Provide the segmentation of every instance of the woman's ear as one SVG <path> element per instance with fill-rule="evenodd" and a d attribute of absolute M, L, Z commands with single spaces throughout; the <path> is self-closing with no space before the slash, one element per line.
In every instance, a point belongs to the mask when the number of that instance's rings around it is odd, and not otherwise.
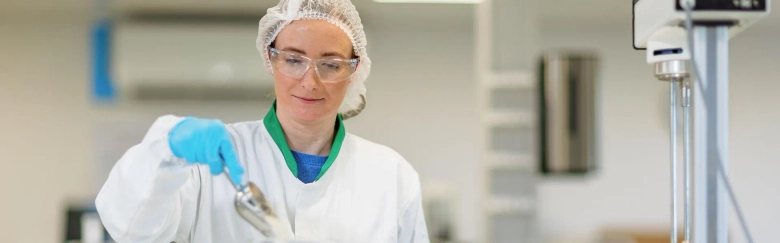
<path fill-rule="evenodd" d="M 357 56 L 353 58 L 358 58 L 358 63 L 357 61 L 355 69 L 357 70 L 359 67 L 361 63 L 360 58 L 360 56 Z"/>

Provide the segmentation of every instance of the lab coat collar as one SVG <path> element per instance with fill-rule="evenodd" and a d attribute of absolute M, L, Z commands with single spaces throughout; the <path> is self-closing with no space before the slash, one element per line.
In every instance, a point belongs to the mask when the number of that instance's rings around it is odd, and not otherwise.
<path fill-rule="evenodd" d="M 279 122 L 276 112 L 276 99 L 271 108 L 263 120 L 264 125 L 279 149 L 281 150 L 283 156 L 287 166 L 294 176 L 297 178 L 298 174 L 297 165 L 284 135 L 284 132 Z M 315 179 L 316 182 L 323 176 L 337 158 L 343 143 L 345 135 L 345 129 L 343 125 L 342 117 L 338 113 L 336 121 L 336 134 L 332 144 L 331 151 L 325 163 L 322 167 L 320 172 Z"/>

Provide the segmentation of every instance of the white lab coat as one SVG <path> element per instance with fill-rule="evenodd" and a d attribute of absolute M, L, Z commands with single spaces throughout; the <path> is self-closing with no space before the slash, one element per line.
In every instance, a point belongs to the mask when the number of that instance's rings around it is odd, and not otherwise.
<path fill-rule="evenodd" d="M 318 181 L 305 185 L 293 175 L 283 159 L 282 151 L 278 148 L 261 120 L 228 125 L 240 161 L 245 170 L 245 178 L 254 183 L 263 191 L 282 222 L 297 240 L 374 243 L 387 242 L 429 242 L 422 206 L 420 185 L 418 175 L 402 156 L 388 148 L 347 133 L 336 160 Z M 262 235 L 238 215 L 233 205 L 236 191 L 226 176 L 212 176 L 206 165 L 190 165 L 173 155 L 168 144 L 168 132 L 182 117 L 162 116 L 154 123 L 141 143 L 129 149 L 115 165 L 96 199 L 96 206 L 102 221 L 110 235 L 118 242 L 251 242 L 263 239 Z"/>

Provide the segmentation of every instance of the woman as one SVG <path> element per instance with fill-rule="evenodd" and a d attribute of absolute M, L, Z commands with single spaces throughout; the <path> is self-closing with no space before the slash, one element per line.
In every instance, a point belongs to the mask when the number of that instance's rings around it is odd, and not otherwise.
<path fill-rule="evenodd" d="M 154 123 L 141 143 L 129 149 L 112 170 L 96 201 L 97 209 L 106 228 L 114 239 L 121 242 L 250 242 L 264 237 L 236 213 L 233 202 L 236 191 L 232 184 L 251 181 L 263 190 L 289 234 L 300 240 L 348 242 L 428 242 L 422 207 L 418 175 L 403 157 L 387 147 L 373 143 L 346 132 L 342 120 L 359 114 L 365 105 L 365 87 L 363 83 L 369 74 L 370 62 L 366 52 L 366 41 L 358 14 L 349 0 L 283 0 L 261 19 L 257 47 L 263 56 L 267 70 L 274 75 L 277 100 L 263 120 L 224 125 L 219 121 L 189 117 L 163 116 Z M 219 176 L 225 167 L 232 177 Z"/>

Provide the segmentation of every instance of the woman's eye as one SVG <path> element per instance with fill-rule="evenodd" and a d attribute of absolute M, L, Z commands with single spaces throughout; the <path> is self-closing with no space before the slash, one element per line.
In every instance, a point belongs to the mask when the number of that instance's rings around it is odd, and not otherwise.
<path fill-rule="evenodd" d="M 323 63 L 323 66 L 331 70 L 338 70 L 340 69 L 340 65 L 338 63 L 332 62 L 325 62 L 327 63 Z"/>
<path fill-rule="evenodd" d="M 295 58 L 289 58 L 285 59 L 286 63 L 291 64 L 297 64 L 302 63 L 302 60 Z"/>

